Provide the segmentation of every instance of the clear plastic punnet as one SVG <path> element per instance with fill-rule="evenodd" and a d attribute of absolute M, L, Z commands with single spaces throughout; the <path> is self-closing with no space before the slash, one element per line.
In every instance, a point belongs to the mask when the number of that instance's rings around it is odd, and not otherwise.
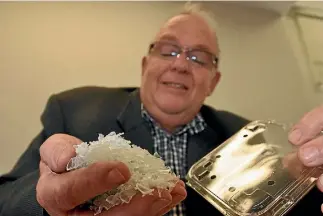
<path fill-rule="evenodd" d="M 298 158 L 298 147 L 292 144 L 288 140 L 288 127 L 275 121 L 264 121 L 260 120 L 252 122 L 244 127 L 231 137 L 199 160 L 190 169 L 187 176 L 187 185 L 191 187 L 208 201 L 224 215 L 229 216 L 283 216 L 288 212 L 315 186 L 317 178 L 323 173 L 322 167 L 305 167 Z"/>

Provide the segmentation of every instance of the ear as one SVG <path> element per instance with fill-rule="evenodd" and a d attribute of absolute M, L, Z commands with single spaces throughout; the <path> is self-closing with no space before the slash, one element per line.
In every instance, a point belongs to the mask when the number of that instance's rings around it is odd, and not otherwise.
<path fill-rule="evenodd" d="M 142 59 L 142 64 L 141 62 L 142 70 L 141 75 L 143 76 L 146 70 L 147 60 L 147 56 L 144 56 Z"/>
<path fill-rule="evenodd" d="M 221 77 L 221 75 L 220 71 L 216 71 L 214 76 L 213 76 L 210 84 L 209 89 L 207 96 L 210 96 L 213 92 L 215 88 L 219 82 Z"/>

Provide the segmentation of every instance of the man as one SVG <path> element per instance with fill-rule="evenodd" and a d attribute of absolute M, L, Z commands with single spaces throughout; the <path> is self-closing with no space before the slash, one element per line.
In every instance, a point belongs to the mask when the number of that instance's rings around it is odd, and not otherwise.
<path fill-rule="evenodd" d="M 217 111 L 203 104 L 205 98 L 213 92 L 220 78 L 218 67 L 219 48 L 215 31 L 210 27 L 208 17 L 202 12 L 191 8 L 170 19 L 163 25 L 150 46 L 148 54 L 142 59 L 142 83 L 140 89 L 118 89 L 93 87 L 74 89 L 51 97 L 42 116 L 43 130 L 34 140 L 10 173 L 0 178 L 0 216 L 31 215 L 35 216 L 46 215 L 92 215 L 89 211 L 77 209 L 78 205 L 93 197 L 127 181 L 131 177 L 128 169 L 123 163 L 96 163 L 89 167 L 67 173 L 65 171 L 66 164 L 75 154 L 73 146 L 83 141 L 91 141 L 97 139 L 98 133 L 107 134 L 112 131 L 124 132 L 127 139 L 153 153 L 157 151 L 171 168 L 180 176 L 185 176 L 189 167 L 244 126 L 249 121 L 228 112 Z M 173 215 L 221 215 L 217 210 L 191 189 L 184 187 L 184 182 L 179 182 L 171 193 L 164 191 L 160 199 L 157 195 L 143 197 L 137 196 L 127 205 L 118 206 L 102 213 L 102 216 L 137 216 Z M 291 135 L 290 139 L 296 144 L 302 145 L 300 156 L 306 164 L 316 166 L 323 163 L 321 138 L 314 138 L 322 128 L 323 122 L 318 120 L 323 108 L 309 114 L 295 127 L 302 131 Z M 310 213 L 317 216 L 320 212 L 319 206 L 323 196 L 315 189 L 292 211 L 290 215 L 303 215 Z M 308 152 L 304 147 L 315 146 L 316 150 Z M 313 160 L 315 152 L 318 159 Z M 320 190 L 323 187 L 318 183 Z"/>

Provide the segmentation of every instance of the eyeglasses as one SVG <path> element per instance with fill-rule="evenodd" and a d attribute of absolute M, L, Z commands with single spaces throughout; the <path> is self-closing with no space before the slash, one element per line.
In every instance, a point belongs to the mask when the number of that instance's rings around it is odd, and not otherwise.
<path fill-rule="evenodd" d="M 179 58 L 182 53 L 186 53 L 186 60 L 190 61 L 195 65 L 207 68 L 208 69 L 212 69 L 212 67 L 217 67 L 218 59 L 215 55 L 208 51 L 202 49 L 194 48 L 183 48 L 179 46 L 169 42 L 160 41 L 158 42 L 152 43 L 149 48 L 149 53 L 152 54 L 158 55 L 164 58 L 165 59 L 170 59 Z"/>

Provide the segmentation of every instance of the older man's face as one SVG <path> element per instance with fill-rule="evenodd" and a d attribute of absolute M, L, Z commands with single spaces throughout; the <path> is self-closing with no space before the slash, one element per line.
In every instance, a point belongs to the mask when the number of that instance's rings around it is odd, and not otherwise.
<path fill-rule="evenodd" d="M 193 15 L 179 15 L 169 20 L 162 28 L 155 38 L 155 43 L 151 50 L 151 53 L 143 59 L 142 68 L 142 75 L 141 96 L 145 105 L 161 111 L 168 114 L 193 113 L 199 109 L 206 97 L 212 93 L 219 79 L 219 74 L 216 70 L 216 66 L 213 64 L 214 56 L 211 54 L 217 53 L 218 48 L 216 43 L 215 36 L 203 19 Z M 184 47 L 196 49 L 190 56 L 191 60 L 187 60 L 185 52 L 178 57 L 180 51 L 179 47 Z"/>

